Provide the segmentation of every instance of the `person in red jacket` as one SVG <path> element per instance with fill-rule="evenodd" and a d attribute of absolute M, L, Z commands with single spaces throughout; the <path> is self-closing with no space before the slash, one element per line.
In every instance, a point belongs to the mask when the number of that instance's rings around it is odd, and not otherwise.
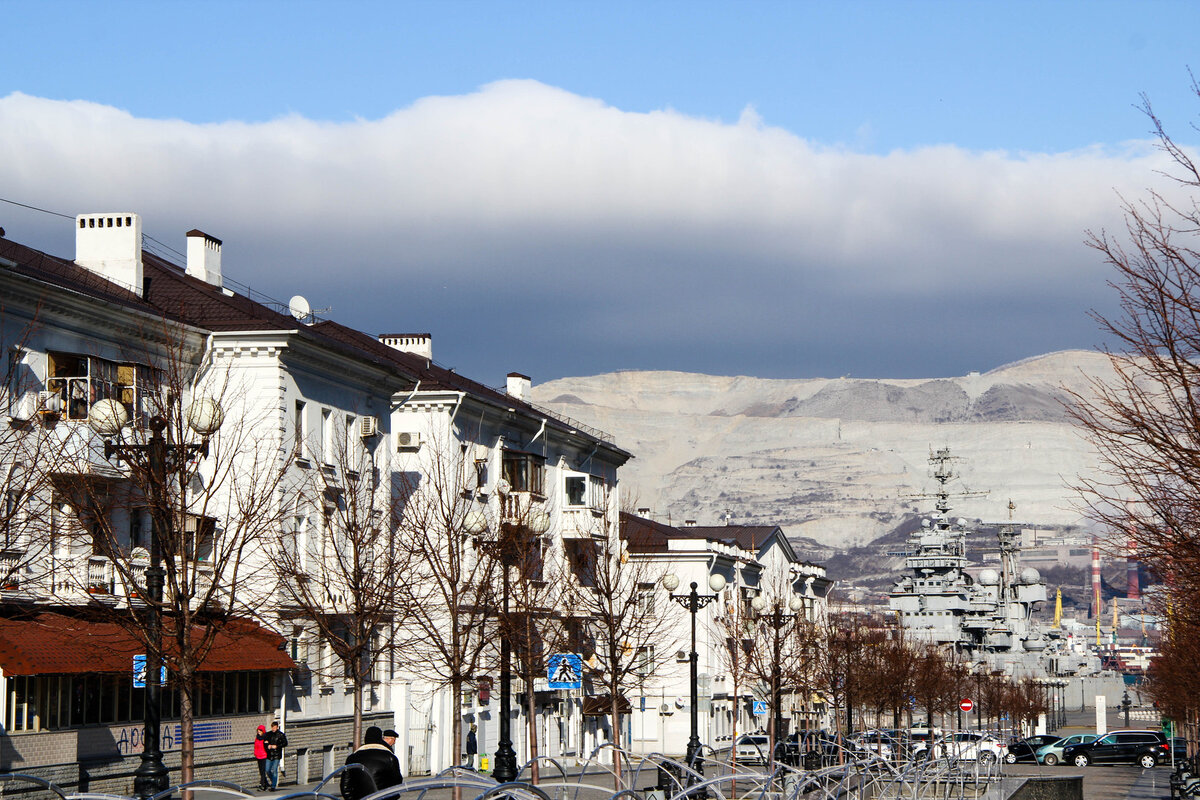
<path fill-rule="evenodd" d="M 267 756 L 267 752 L 265 744 L 265 737 L 266 727 L 263 725 L 258 725 L 257 732 L 254 742 L 254 756 L 257 762 L 259 771 L 259 791 L 265 791 L 268 787 L 268 781 L 266 768 Z"/>

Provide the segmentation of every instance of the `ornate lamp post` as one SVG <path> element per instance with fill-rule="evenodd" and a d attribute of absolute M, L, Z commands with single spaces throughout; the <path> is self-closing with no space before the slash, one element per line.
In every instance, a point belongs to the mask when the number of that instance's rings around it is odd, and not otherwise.
<path fill-rule="evenodd" d="M 88 418 L 89 426 L 104 439 L 104 456 L 108 461 L 115 457 L 140 475 L 152 517 L 150 544 L 150 562 L 145 574 L 147 597 L 147 639 L 143 751 L 140 764 L 134 773 L 134 788 L 137 798 L 150 798 L 168 788 L 168 771 L 162 760 L 160 731 L 162 711 L 161 686 L 162 651 L 162 627 L 161 608 L 165 576 L 161 563 L 163 536 L 170 538 L 174 517 L 168 485 L 169 479 L 185 461 L 195 456 L 207 457 L 209 437 L 218 430 L 223 420 L 223 412 L 216 400 L 199 397 L 188 409 L 186 418 L 190 428 L 202 438 L 199 443 L 170 443 L 164 435 L 168 422 L 158 414 L 149 420 L 151 438 L 143 443 L 122 442 L 119 438 L 130 420 L 126 408 L 116 400 L 104 399 L 92 405 Z"/>
<path fill-rule="evenodd" d="M 793 613 L 784 613 L 783 603 L 781 599 L 776 599 L 771 605 L 771 611 L 765 614 L 767 602 L 763 595 L 758 595 L 751 602 L 751 608 L 773 628 L 773 650 L 771 684 L 773 714 L 771 728 L 771 751 L 773 760 L 777 760 L 779 753 L 779 744 L 782 733 L 781 670 L 781 630 L 804 609 L 804 599 L 794 594 L 788 602 L 788 609 Z"/>
<path fill-rule="evenodd" d="M 698 611 L 717 599 L 717 593 L 723 589 L 726 582 L 723 576 L 714 574 L 709 577 L 708 584 L 714 595 L 701 594 L 697 592 L 698 585 L 695 581 L 690 583 L 690 592 L 686 594 L 671 594 L 670 597 L 690 612 L 691 620 L 690 689 L 690 734 L 685 755 L 685 763 L 694 768 L 696 758 L 700 748 L 700 742 L 698 732 L 698 653 L 696 647 L 696 620 Z M 679 578 L 672 573 L 663 577 L 662 583 L 667 592 L 673 592 L 679 585 Z"/>

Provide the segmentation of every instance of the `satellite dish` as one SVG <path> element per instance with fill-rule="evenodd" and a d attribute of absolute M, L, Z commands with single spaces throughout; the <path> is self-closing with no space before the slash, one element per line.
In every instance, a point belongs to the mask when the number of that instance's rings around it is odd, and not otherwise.
<path fill-rule="evenodd" d="M 301 295 L 294 295 L 289 302 L 289 311 L 292 316 L 299 321 L 304 322 L 311 316 L 311 307 L 308 301 Z"/>

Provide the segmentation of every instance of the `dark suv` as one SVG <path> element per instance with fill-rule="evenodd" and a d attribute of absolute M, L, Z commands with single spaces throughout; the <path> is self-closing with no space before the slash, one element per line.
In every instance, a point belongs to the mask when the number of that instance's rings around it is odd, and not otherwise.
<path fill-rule="evenodd" d="M 1133 763 L 1145 768 L 1152 768 L 1159 762 L 1170 759 L 1170 747 L 1165 738 L 1160 732 L 1145 730 L 1123 730 L 1111 732 L 1090 742 L 1075 744 L 1066 747 L 1063 752 L 1063 763 L 1083 767 L 1093 763 Z"/>

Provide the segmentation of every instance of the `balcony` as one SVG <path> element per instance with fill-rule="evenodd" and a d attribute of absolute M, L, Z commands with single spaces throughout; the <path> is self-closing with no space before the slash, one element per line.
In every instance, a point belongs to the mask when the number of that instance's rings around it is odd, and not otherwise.
<path fill-rule="evenodd" d="M 607 528 L 604 518 L 604 510 L 587 507 L 563 509 L 562 516 L 561 534 L 564 539 L 597 540 L 603 540 L 607 538 Z"/>
<path fill-rule="evenodd" d="M 21 591 L 22 586 L 23 561 L 25 556 L 24 550 L 6 549 L 0 552 L 0 590 L 7 592 Z"/>

